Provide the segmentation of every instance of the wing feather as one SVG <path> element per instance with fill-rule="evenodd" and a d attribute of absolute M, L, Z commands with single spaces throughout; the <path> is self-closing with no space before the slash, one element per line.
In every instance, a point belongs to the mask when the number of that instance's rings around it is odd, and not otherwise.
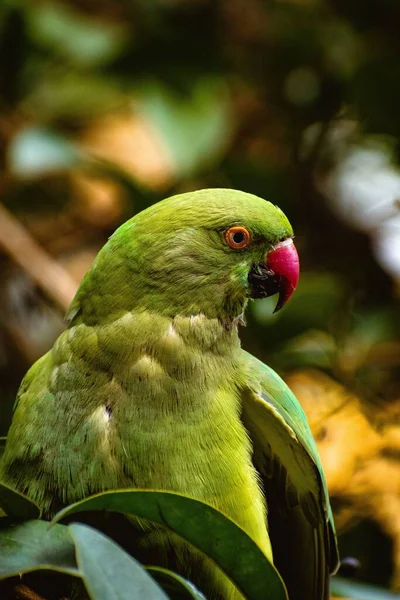
<path fill-rule="evenodd" d="M 243 408 L 242 419 L 253 442 L 253 461 L 260 475 L 267 500 L 269 529 L 274 553 L 274 561 L 288 588 L 290 600 L 324 600 L 329 598 L 329 574 L 337 569 L 338 557 L 335 532 L 326 483 L 315 442 L 310 431 L 306 417 L 298 401 L 286 385 L 274 371 L 250 355 L 246 353 L 250 372 L 249 386 L 243 390 Z"/>

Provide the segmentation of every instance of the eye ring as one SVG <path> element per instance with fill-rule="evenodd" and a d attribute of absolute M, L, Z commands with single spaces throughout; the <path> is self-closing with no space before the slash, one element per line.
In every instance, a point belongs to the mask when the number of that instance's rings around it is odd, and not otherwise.
<path fill-rule="evenodd" d="M 251 238 L 249 231 L 245 227 L 241 226 L 235 226 L 228 229 L 224 234 L 225 240 L 229 247 L 236 250 L 244 249 L 250 244 Z"/>

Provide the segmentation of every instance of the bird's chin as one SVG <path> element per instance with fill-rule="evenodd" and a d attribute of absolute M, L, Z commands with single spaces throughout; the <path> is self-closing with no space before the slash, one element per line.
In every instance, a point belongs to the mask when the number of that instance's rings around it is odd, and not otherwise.
<path fill-rule="evenodd" d="M 248 276 L 249 292 L 249 296 L 254 299 L 267 298 L 280 292 L 281 277 L 268 269 L 262 263 L 257 265 L 253 265 Z"/>
<path fill-rule="evenodd" d="M 248 276 L 249 295 L 253 298 L 263 298 L 278 294 L 279 296 L 274 312 L 279 311 L 291 297 L 297 286 L 299 275 L 299 260 L 296 248 L 291 237 L 288 237 L 275 245 L 268 253 L 265 262 L 252 266 Z"/>
<path fill-rule="evenodd" d="M 253 265 L 248 276 L 249 296 L 254 299 L 259 299 L 269 297 L 279 293 L 279 298 L 274 312 L 276 312 L 283 306 L 287 288 L 289 282 L 285 277 L 270 270 L 263 264 L 259 264 L 257 265 Z"/>

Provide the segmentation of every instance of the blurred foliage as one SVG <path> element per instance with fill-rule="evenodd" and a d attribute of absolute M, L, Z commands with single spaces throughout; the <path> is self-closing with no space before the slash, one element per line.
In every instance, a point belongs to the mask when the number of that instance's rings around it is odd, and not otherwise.
<path fill-rule="evenodd" d="M 317 437 L 335 507 L 342 555 L 351 554 L 361 559 L 360 579 L 400 590 L 400 329 L 398 303 L 400 272 L 399 156 L 400 52 L 400 6 L 397 0 L 133 0 L 3 0 L 0 4 L 0 398 L 0 433 L 6 435 L 17 387 L 28 366 L 50 347 L 63 326 L 62 313 L 94 256 L 116 226 L 133 213 L 170 194 L 205 187 L 234 187 L 263 196 L 282 207 L 294 225 L 303 273 L 299 288 L 287 309 L 273 316 L 269 299 L 250 305 L 247 328 L 241 330 L 244 346 L 285 375 L 305 407 Z"/>

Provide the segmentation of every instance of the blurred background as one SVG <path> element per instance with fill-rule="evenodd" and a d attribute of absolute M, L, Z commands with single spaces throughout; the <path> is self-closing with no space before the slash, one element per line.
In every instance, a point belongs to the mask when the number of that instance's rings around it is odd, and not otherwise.
<path fill-rule="evenodd" d="M 301 285 L 287 308 L 272 316 L 274 298 L 250 305 L 247 328 L 241 331 L 244 346 L 282 373 L 303 404 L 317 440 L 326 472 L 340 536 L 341 555 L 359 559 L 358 579 L 400 591 L 400 177 L 400 2 L 389 0 L 1 0 L 0 11 L 0 435 L 6 435 L 18 384 L 30 364 L 49 349 L 64 326 L 63 314 L 96 253 L 119 224 L 139 210 L 171 194 L 207 187 L 231 187 L 255 193 L 281 206 L 294 226 L 302 267 Z"/>

